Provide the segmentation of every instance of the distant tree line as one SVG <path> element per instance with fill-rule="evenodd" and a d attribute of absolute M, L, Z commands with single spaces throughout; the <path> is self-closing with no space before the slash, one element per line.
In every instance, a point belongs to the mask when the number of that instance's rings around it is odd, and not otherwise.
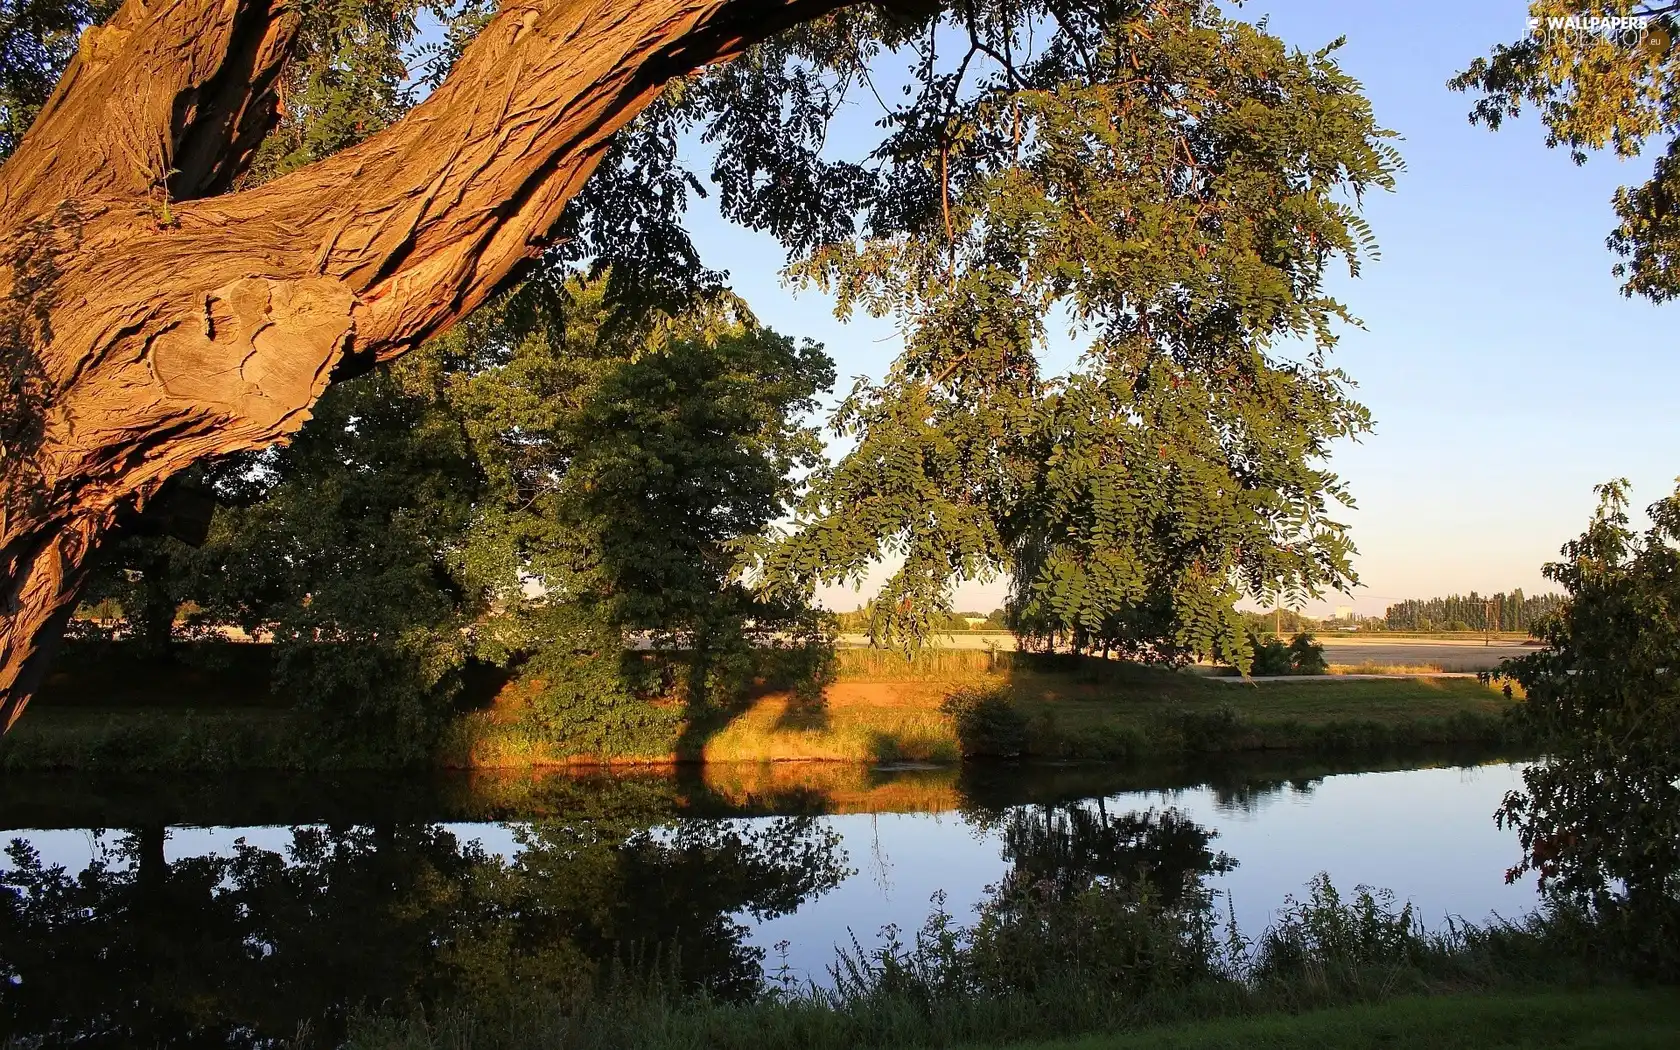
<path fill-rule="evenodd" d="M 1556 611 L 1564 599 L 1555 593 L 1526 597 L 1520 588 L 1483 597 L 1473 590 L 1469 594 L 1425 599 L 1410 599 L 1388 606 L 1384 619 L 1388 629 L 1401 631 L 1500 630 L 1511 631 L 1526 630 L 1541 617 Z"/>

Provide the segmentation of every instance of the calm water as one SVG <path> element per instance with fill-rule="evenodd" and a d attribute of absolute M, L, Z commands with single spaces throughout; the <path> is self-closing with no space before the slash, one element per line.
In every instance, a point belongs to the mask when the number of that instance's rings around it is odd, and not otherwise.
<path fill-rule="evenodd" d="M 179 781 L 8 778 L 0 804 L 0 837 L 12 844 L 0 868 L 0 1020 L 5 1035 L 70 1040 L 256 1044 L 309 1027 L 329 1035 L 354 1003 L 429 1003 L 467 986 L 483 997 L 581 985 L 607 960 L 665 959 L 685 982 L 744 998 L 778 967 L 821 982 L 838 943 L 878 944 L 881 927 L 916 928 L 936 895 L 962 920 L 1000 879 L 1150 871 L 1168 879 L 1200 875 L 1228 896 L 1243 929 L 1257 934 L 1284 899 L 1324 870 L 1345 890 L 1362 883 L 1392 889 L 1430 921 L 1520 914 L 1536 903 L 1531 885 L 1506 886 L 1501 873 L 1516 859 L 1515 841 L 1490 819 L 1521 767 L 1481 754 L 1330 764 L 1277 757 L 1204 766 L 1124 770 L 1085 766 L 872 770 L 846 766 L 744 767 L 669 775 Z"/>

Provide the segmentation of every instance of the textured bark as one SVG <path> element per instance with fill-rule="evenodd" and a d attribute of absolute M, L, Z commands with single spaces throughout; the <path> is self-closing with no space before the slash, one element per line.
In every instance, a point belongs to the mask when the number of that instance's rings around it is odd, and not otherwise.
<path fill-rule="evenodd" d="M 671 78 L 734 55 L 772 33 L 840 6 L 848 0 L 528 0 L 507 4 L 464 54 L 450 79 L 398 124 L 351 149 L 258 188 L 227 194 L 276 116 L 276 81 L 298 21 L 285 0 L 177 0 L 148 6 L 129 0 L 106 28 L 90 31 L 48 105 L 0 176 L 0 524 L 0 719 L 9 729 L 34 691 L 81 586 L 88 557 L 120 511 L 140 507 L 170 477 L 202 457 L 265 446 L 298 430 L 339 364 L 391 359 L 440 332 L 506 284 L 521 262 L 538 254 L 562 209 L 597 165 L 611 135 L 644 108 Z"/>

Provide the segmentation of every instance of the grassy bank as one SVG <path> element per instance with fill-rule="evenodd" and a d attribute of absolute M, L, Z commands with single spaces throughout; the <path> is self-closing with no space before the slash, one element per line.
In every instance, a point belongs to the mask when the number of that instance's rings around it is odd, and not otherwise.
<path fill-rule="evenodd" d="M 670 752 L 650 758 L 708 762 L 817 761 L 879 762 L 912 761 L 950 762 L 966 756 L 1133 760 L 1147 756 L 1270 750 L 1374 749 L 1460 743 L 1509 744 L 1506 713 L 1516 701 L 1473 679 L 1418 678 L 1242 684 L 1111 661 L 1007 652 L 937 651 L 909 660 L 897 654 L 866 650 L 841 650 L 835 679 L 819 703 L 775 691 L 698 720 Z M 568 763 L 579 760 L 492 710 L 466 716 L 455 728 L 443 752 L 448 765 L 477 768 Z M 966 734 L 947 703 L 955 695 L 991 697 L 1015 730 L 1008 741 L 983 733 Z"/>
<path fill-rule="evenodd" d="M 939 1047 L 1067 1048 L 1430 1047 L 1668 1046 L 1680 1020 L 1680 990 L 1633 986 L 1635 969 L 1603 929 L 1570 910 L 1546 910 L 1521 922 L 1424 931 L 1409 908 L 1365 891 L 1343 899 L 1322 875 L 1302 901 L 1285 901 L 1273 926 L 1251 941 L 1218 920 L 1218 899 L 1195 890 L 1116 880 L 1080 880 L 1073 886 L 1004 884 L 968 927 L 937 911 L 907 943 L 894 934 L 878 948 L 842 948 L 826 986 L 770 982 L 760 994 L 741 1001 L 720 1001 L 701 991 L 683 991 L 652 973 L 615 968 L 599 984 L 559 999 L 474 993 L 428 1010 L 365 1015 L 352 1025 L 348 1045 L 363 1050 L 511 1050 L 607 1046 L 644 1050 L 834 1050 Z"/>
<path fill-rule="evenodd" d="M 1005 1043 L 1002 1050 L 1566 1050 L 1667 1050 L 1675 1045 L 1680 1026 L 1680 989 L 1611 985 L 1589 988 L 1538 987 L 1485 992 L 1424 995 L 1298 1012 L 1278 1012 L 1092 1034 L 1074 1038 Z M 369 1025 L 349 1045 L 367 1050 L 454 1050 L 458 1047 L 530 1047 L 559 1045 L 533 1030 L 528 1039 L 464 1038 L 448 1022 L 429 1030 L 395 1030 Z M 765 1033 L 757 1050 L 806 1050 L 795 1034 Z M 855 1045 L 906 1048 L 949 1044 L 905 1042 Z M 701 1048 L 712 1044 L 672 1039 L 659 1045 Z M 963 1044 L 972 1049 L 1000 1044 L 977 1042 Z"/>
<path fill-rule="evenodd" d="M 1019 1044 L 1019 1050 L 1409 1050 L 1588 1048 L 1631 1050 L 1673 1047 L 1680 1029 L 1680 990 L 1611 987 L 1495 994 L 1418 997 L 1296 1014 L 1284 1014 L 1165 1027 L 1125 1034 L 1099 1035 L 1073 1040 Z"/>
<path fill-rule="evenodd" d="M 840 650 L 832 682 L 819 700 L 767 688 L 728 709 L 703 711 L 684 721 L 663 745 L 606 756 L 570 750 L 533 730 L 504 692 L 491 690 L 447 727 L 435 763 L 446 768 L 517 768 L 618 762 L 911 761 L 952 762 L 966 756 L 1120 760 L 1239 751 L 1384 749 L 1439 744 L 1510 745 L 1504 713 L 1516 702 L 1472 679 L 1427 678 L 1242 684 L 1111 661 L 1007 652 L 932 650 L 912 660 L 879 650 Z M 270 690 L 261 645 L 223 645 L 215 661 L 147 672 L 110 661 L 67 665 L 0 746 L 0 769 L 183 770 L 357 768 L 370 762 L 311 744 L 300 715 Z M 951 707 L 951 697 L 985 698 L 984 717 L 965 721 Z"/>

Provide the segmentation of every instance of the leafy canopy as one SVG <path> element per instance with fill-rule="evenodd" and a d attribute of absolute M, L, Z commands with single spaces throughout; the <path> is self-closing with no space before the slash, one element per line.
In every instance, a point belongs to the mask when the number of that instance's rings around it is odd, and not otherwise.
<path fill-rule="evenodd" d="M 1225 19 L 1208 3 L 1171 3 L 1069 11 L 1053 6 L 1047 24 L 1013 19 L 1017 7 L 981 7 L 933 19 L 901 43 L 917 60 L 909 99 L 883 116 L 886 138 L 856 169 L 814 160 L 796 169 L 854 189 L 855 226 L 792 236 L 792 276 L 836 291 L 842 313 L 859 307 L 898 319 L 907 348 L 883 382 L 858 381 L 833 421 L 854 449 L 815 479 L 794 535 L 772 560 L 777 579 L 805 586 L 858 579 L 883 555 L 902 562 L 871 607 L 875 637 L 914 644 L 938 624 L 953 580 L 1012 572 L 1014 627 L 1030 641 L 1174 660 L 1199 652 L 1243 661 L 1245 643 L 1232 605 L 1242 592 L 1304 594 L 1351 581 L 1351 544 L 1331 508 L 1352 502 L 1323 461 L 1333 440 L 1366 432 L 1370 418 L 1326 359 L 1347 312 L 1322 287 L 1327 265 L 1339 257 L 1355 271 L 1375 247 L 1356 205 L 1366 189 L 1390 186 L 1399 164 L 1356 84 L 1335 66 L 1331 52 L 1295 53 L 1261 28 Z M 1060 322 L 1085 346 L 1071 373 L 1047 375 L 1041 361 Z M 726 68 L 726 82 L 784 74 L 786 59 Z M 844 65 L 798 37 L 786 44 L 792 63 Z M 741 155 L 724 124 L 723 165 Z"/>

